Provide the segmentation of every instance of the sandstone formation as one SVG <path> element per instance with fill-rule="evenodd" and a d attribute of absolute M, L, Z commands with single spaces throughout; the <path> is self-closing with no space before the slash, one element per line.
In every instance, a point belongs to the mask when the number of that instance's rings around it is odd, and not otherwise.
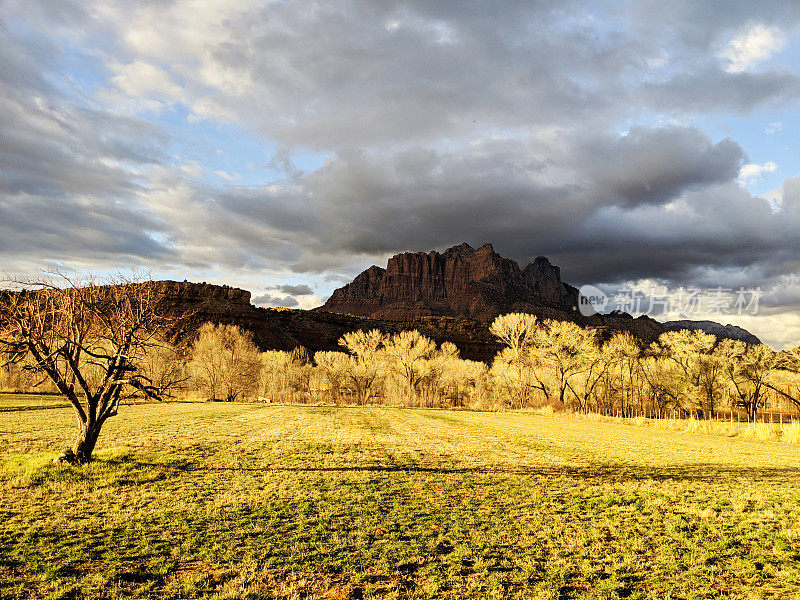
<path fill-rule="evenodd" d="M 392 321 L 406 321 L 424 316 L 454 316 L 489 323 L 498 315 L 509 312 L 528 312 L 545 317 L 557 317 L 561 313 L 576 312 L 579 296 L 577 289 L 562 282 L 559 268 L 552 265 L 546 257 L 539 257 L 522 271 L 514 260 L 501 257 L 489 243 L 476 250 L 465 243 L 442 252 L 401 253 L 391 258 L 385 270 L 374 265 L 356 277 L 352 283 L 336 290 L 319 311 L 357 315 Z"/>

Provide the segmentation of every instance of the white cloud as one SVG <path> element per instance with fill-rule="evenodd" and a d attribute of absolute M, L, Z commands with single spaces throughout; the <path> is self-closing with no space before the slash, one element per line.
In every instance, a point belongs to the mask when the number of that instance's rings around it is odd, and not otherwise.
<path fill-rule="evenodd" d="M 166 71 L 159 67 L 141 60 L 137 60 L 132 63 L 116 66 L 117 75 L 113 76 L 111 80 L 119 89 L 131 95 L 146 95 L 152 93 L 171 98 L 178 99 L 183 96 L 183 90 Z"/>
<path fill-rule="evenodd" d="M 213 172 L 218 176 L 224 179 L 229 181 L 233 181 L 239 179 L 239 175 L 235 173 L 232 174 L 222 170 L 217 170 Z"/>
<path fill-rule="evenodd" d="M 613 286 L 604 285 L 603 289 L 613 301 L 621 303 L 620 305 L 609 305 L 608 309 L 616 307 L 636 315 L 646 314 L 660 321 L 681 320 L 685 319 L 698 321 L 709 320 L 725 325 L 729 324 L 743 328 L 755 335 L 764 343 L 778 350 L 798 345 L 800 341 L 800 317 L 794 309 L 786 306 L 796 306 L 800 298 L 800 285 L 796 276 L 782 278 L 765 292 L 757 288 L 742 288 L 741 299 L 738 287 L 711 286 L 707 287 L 669 288 L 652 279 L 644 279 Z M 743 302 L 740 308 L 737 302 Z"/>
<path fill-rule="evenodd" d="M 765 134 L 770 135 L 775 135 L 781 133 L 782 129 L 782 122 L 772 122 L 764 130 Z"/>
<path fill-rule="evenodd" d="M 203 168 L 198 161 L 194 160 L 186 163 L 181 166 L 181 171 L 193 177 L 198 178 L 202 177 L 203 173 Z"/>
<path fill-rule="evenodd" d="M 776 171 L 778 167 L 776 163 L 769 161 L 762 164 L 754 164 L 754 163 L 743 165 L 739 172 L 739 180 L 744 183 L 749 184 L 755 183 L 759 179 L 767 173 L 771 173 Z"/>
<path fill-rule="evenodd" d="M 743 72 L 768 59 L 781 50 L 786 46 L 786 36 L 779 28 L 759 24 L 749 28 L 746 32 L 732 39 L 720 54 L 721 58 L 726 59 L 728 63 L 725 68 L 729 73 L 738 73 Z"/>

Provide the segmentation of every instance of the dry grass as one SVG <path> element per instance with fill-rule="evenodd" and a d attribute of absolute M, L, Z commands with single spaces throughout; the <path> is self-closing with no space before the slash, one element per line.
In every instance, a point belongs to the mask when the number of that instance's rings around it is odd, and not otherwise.
<path fill-rule="evenodd" d="M 631 427 L 629 422 L 525 413 L 481 413 L 371 407 L 347 408 L 238 404 L 173 404 L 127 407 L 107 424 L 96 463 L 84 468 L 56 467 L 49 462 L 72 435 L 73 420 L 68 408 L 5 411 L 0 436 L 0 598 L 156 597 L 161 598 L 630 598 L 787 598 L 799 595 L 800 475 L 794 446 L 695 432 L 661 430 L 654 426 Z"/>
<path fill-rule="evenodd" d="M 800 422 L 794 422 L 782 425 L 782 441 L 792 444 L 800 444 Z"/>
<path fill-rule="evenodd" d="M 592 422 L 616 423 L 655 429 L 659 430 L 739 438 L 764 442 L 777 441 L 789 444 L 800 444 L 800 422 L 771 423 L 767 422 L 751 423 L 741 423 L 724 420 L 699 420 L 694 418 L 684 419 L 647 419 L 643 417 L 621 418 L 590 413 L 584 415 L 576 413 L 563 413 L 564 417 L 573 417 Z"/>

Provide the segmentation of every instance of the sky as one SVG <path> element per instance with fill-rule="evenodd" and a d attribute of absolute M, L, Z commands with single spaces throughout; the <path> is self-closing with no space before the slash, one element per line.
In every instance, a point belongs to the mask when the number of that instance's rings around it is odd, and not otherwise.
<path fill-rule="evenodd" d="M 324 1 L 174 0 L 142 1 L 0 0 L 0 270 L 23 274 L 55 269 L 100 271 L 144 266 L 157 277 L 228 284 L 250 290 L 259 305 L 311 308 L 363 270 L 399 252 L 439 250 L 464 242 L 477 247 L 486 243 L 523 266 L 541 254 L 561 267 L 564 280 L 576 286 L 591 285 L 624 299 L 625 289 L 675 299 L 692 290 L 707 298 L 715 291 L 745 292 L 759 301 L 744 311 L 718 307 L 688 312 L 677 303 L 657 318 L 705 318 L 743 326 L 777 349 L 800 341 L 800 2 L 784 1 L 681 0 L 579 1 Z"/>

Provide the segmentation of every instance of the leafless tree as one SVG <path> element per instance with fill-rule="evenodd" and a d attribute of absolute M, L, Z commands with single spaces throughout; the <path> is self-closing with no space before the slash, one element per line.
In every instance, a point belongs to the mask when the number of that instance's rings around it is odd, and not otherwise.
<path fill-rule="evenodd" d="M 532 392 L 537 389 L 541 391 L 546 399 L 549 398 L 548 386 L 540 375 L 542 370 L 538 355 L 534 350 L 537 329 L 543 326 L 538 321 L 536 316 L 524 313 L 510 313 L 496 317 L 490 328 L 491 333 L 506 347 L 497 354 L 492 366 L 492 373 L 494 378 L 511 398 L 513 404 L 523 408 L 528 405 Z"/>
<path fill-rule="evenodd" d="M 775 357 L 775 361 L 774 365 L 776 369 L 783 372 L 792 374 L 796 380 L 800 378 L 800 346 L 783 351 Z M 784 391 L 774 381 L 766 380 L 765 385 L 783 398 L 789 400 L 796 408 L 800 409 L 800 385 L 795 387 L 795 392 L 793 395 L 788 388 Z"/>
<path fill-rule="evenodd" d="M 720 342 L 715 352 L 721 363 L 727 379 L 733 389 L 733 396 L 735 404 L 745 409 L 750 420 L 755 420 L 758 410 L 765 405 L 769 377 L 775 365 L 776 359 L 775 352 L 766 345 L 746 345 L 743 341 L 726 340 Z"/>
<path fill-rule="evenodd" d="M 261 357 L 252 340 L 250 334 L 233 325 L 215 325 L 211 323 L 206 323 L 200 327 L 192 352 L 192 356 L 189 367 L 197 383 L 210 400 L 219 400 L 234 401 L 242 397 L 253 396 L 257 388 L 261 366 Z"/>
<path fill-rule="evenodd" d="M 717 342 L 716 336 L 699 331 L 680 330 L 667 332 L 661 335 L 657 343 L 652 346 L 652 351 L 658 358 L 670 364 L 674 369 L 673 376 L 668 378 L 674 385 L 670 393 L 684 411 L 701 416 L 709 417 L 714 415 L 722 388 L 722 370 L 718 356 L 714 352 Z M 669 369 L 665 369 L 665 373 L 670 373 Z"/>
<path fill-rule="evenodd" d="M 567 393 L 573 378 L 585 369 L 584 356 L 596 355 L 597 347 L 597 331 L 589 328 L 583 328 L 573 323 L 566 321 L 545 320 L 544 326 L 537 329 L 535 335 L 535 342 L 531 349 L 536 361 L 551 372 L 558 388 L 560 403 L 565 404 L 567 399 Z"/>
<path fill-rule="evenodd" d="M 78 422 L 78 434 L 71 452 L 64 459 L 80 464 L 90 462 L 100 431 L 107 419 L 115 415 L 124 400 L 136 395 L 162 399 L 179 382 L 171 376 L 154 381 L 146 375 L 143 368 L 147 353 L 163 343 L 160 339 L 174 329 L 178 318 L 157 310 L 160 297 L 158 283 L 119 275 L 102 279 L 94 278 L 78 279 L 57 273 L 52 275 L 36 278 L 6 276 L 1 280 L 3 289 L 0 293 L 0 346 L 12 362 L 27 363 L 27 368 L 52 381 L 58 390 L 73 406 Z"/>
<path fill-rule="evenodd" d="M 411 330 L 392 335 L 385 343 L 385 352 L 389 369 L 404 385 L 407 398 L 411 401 L 418 400 L 421 384 L 430 375 L 431 361 L 436 352 L 436 343 L 416 330 Z"/>
<path fill-rule="evenodd" d="M 355 390 L 358 404 L 364 404 L 369 398 L 381 377 L 380 355 L 387 336 L 375 329 L 368 332 L 361 330 L 347 333 L 339 340 L 339 344 L 347 349 L 352 354 L 346 372 L 348 381 Z"/>

